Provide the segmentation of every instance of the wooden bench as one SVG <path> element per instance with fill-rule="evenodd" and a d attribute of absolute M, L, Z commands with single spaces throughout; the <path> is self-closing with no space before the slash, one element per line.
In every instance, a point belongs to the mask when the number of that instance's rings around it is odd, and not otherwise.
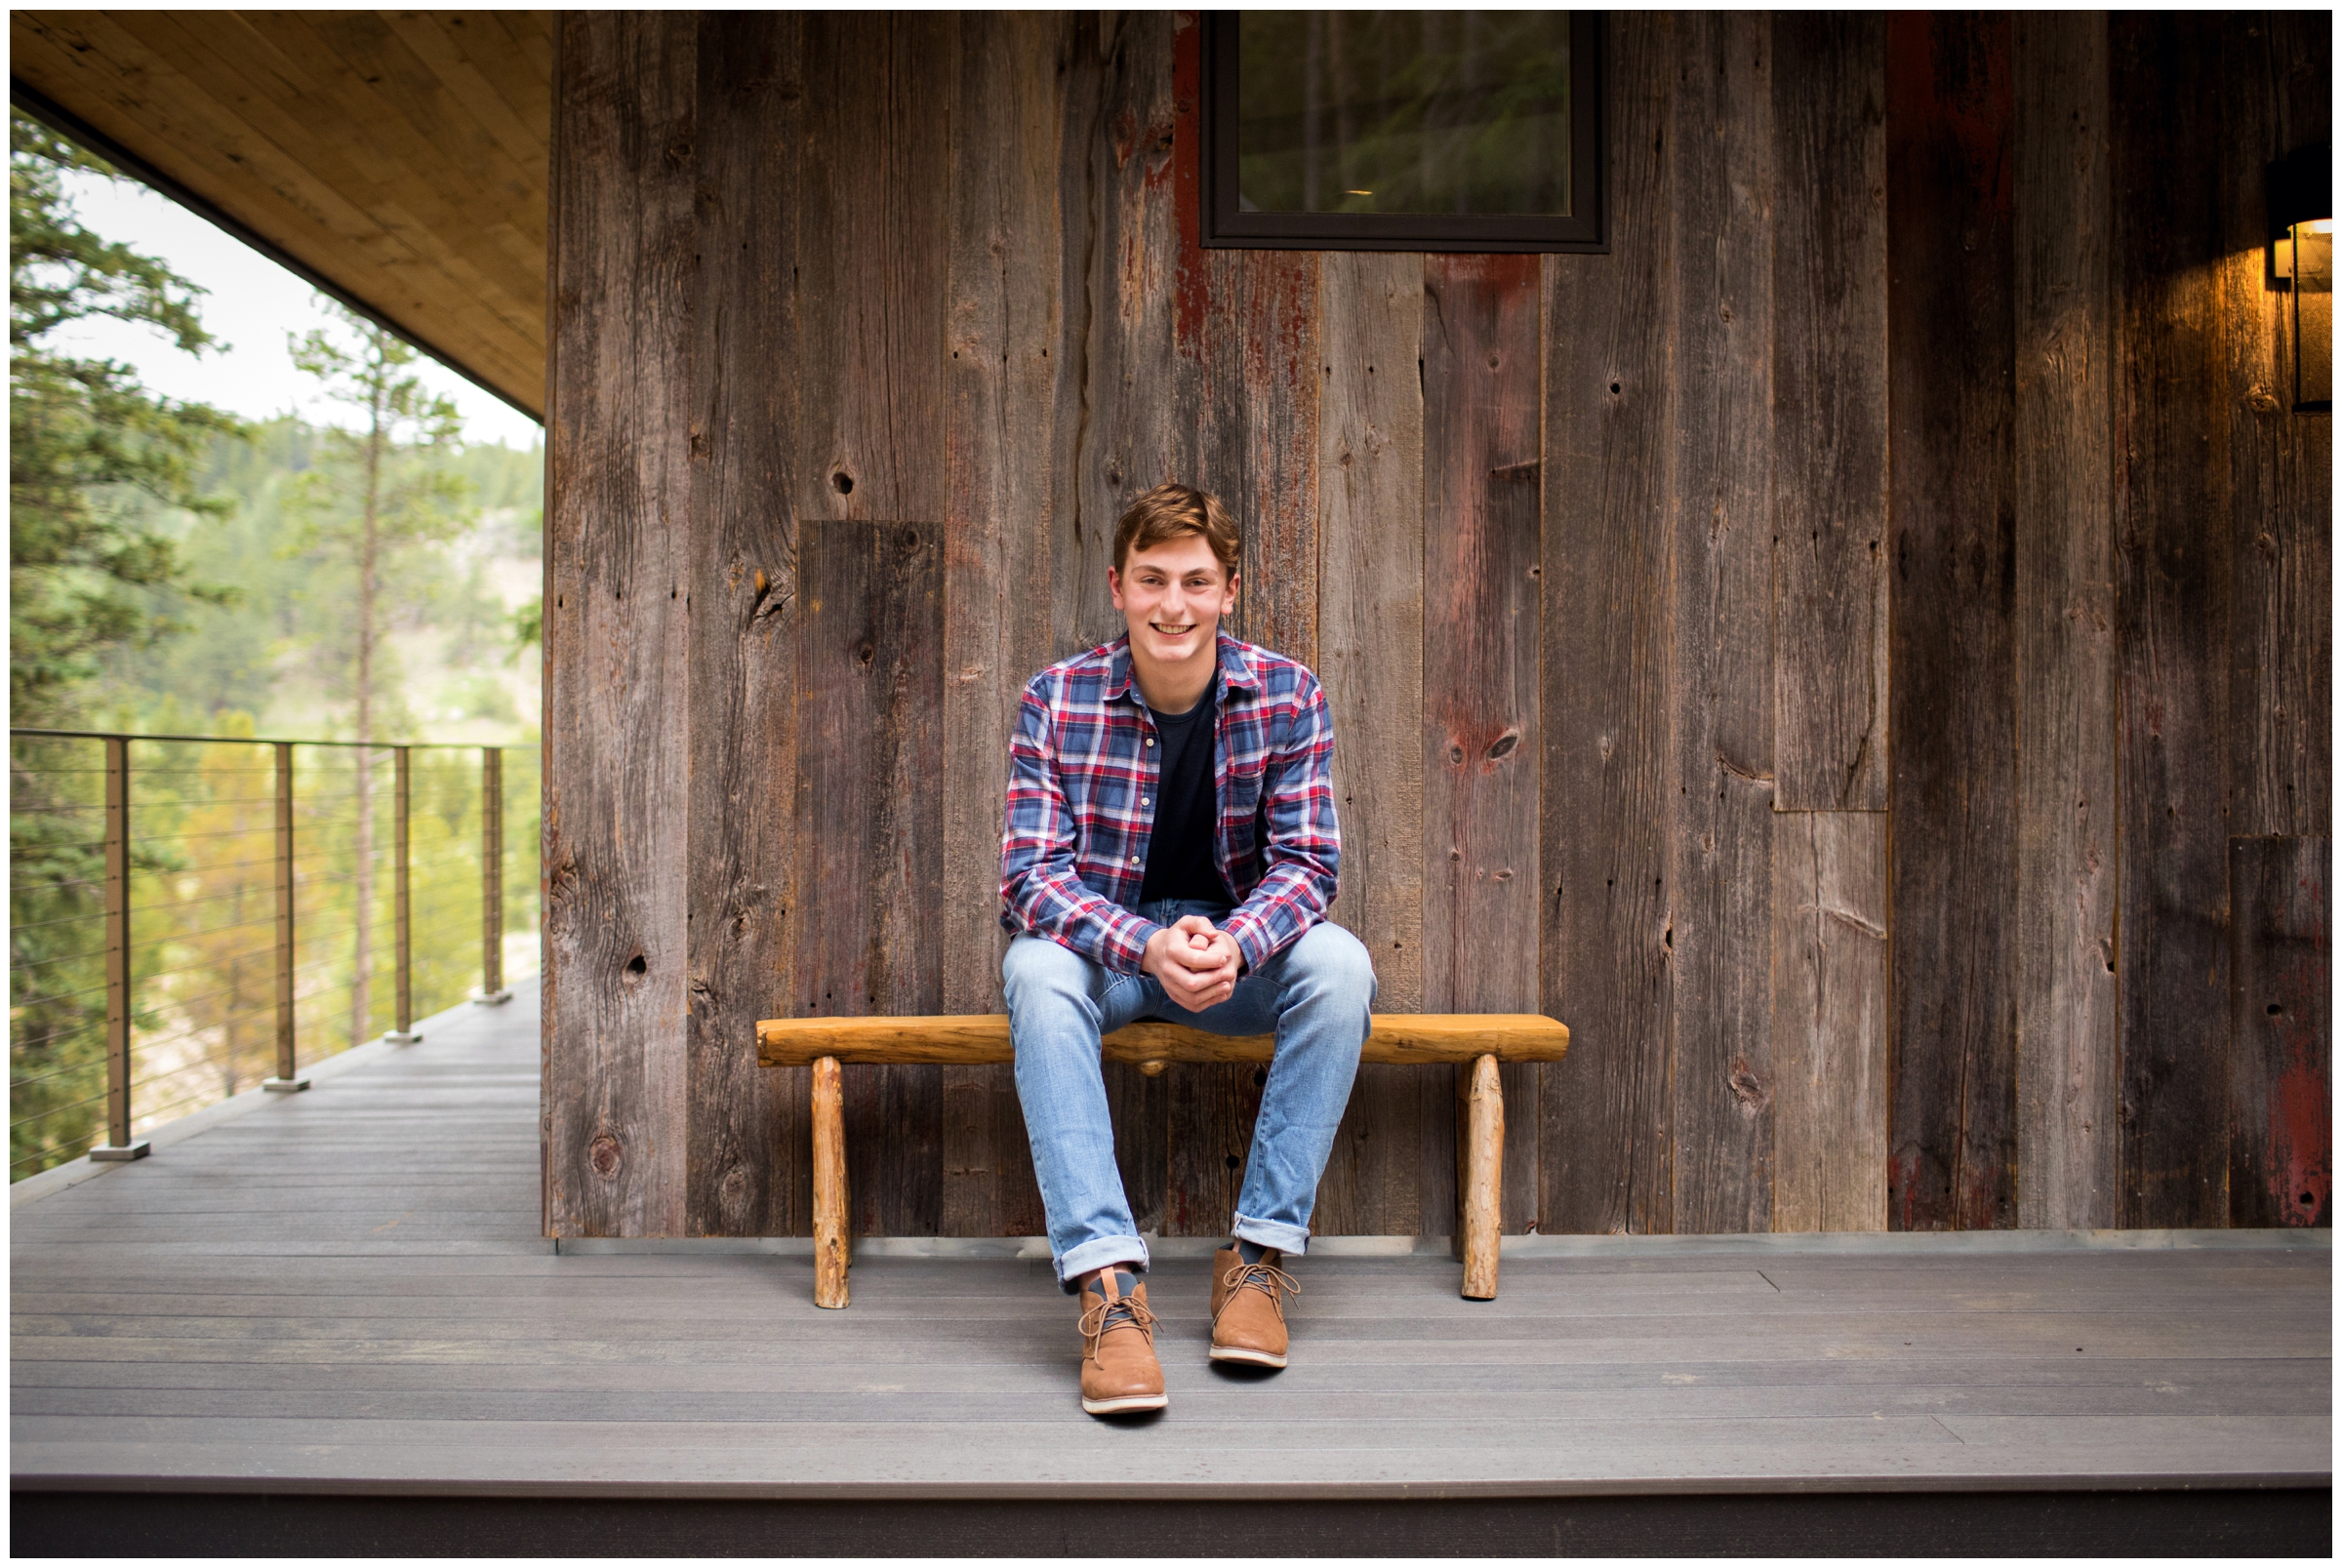
<path fill-rule="evenodd" d="M 758 1025 L 759 1063 L 767 1066 L 812 1066 L 811 1106 L 817 1306 L 847 1307 L 850 1255 L 841 1070 L 842 1064 L 960 1065 L 1012 1063 L 1013 1047 L 1005 1015 L 767 1020 Z M 1562 1060 L 1570 1038 L 1565 1025 L 1539 1015 L 1375 1015 L 1362 1059 L 1367 1064 L 1405 1064 L 1468 1067 L 1457 1074 L 1459 1110 L 1457 1251 L 1463 1262 L 1463 1297 L 1491 1300 L 1497 1292 L 1504 1108 L 1498 1063 Z M 1134 1064 L 1151 1076 L 1173 1063 L 1269 1064 L 1273 1056 L 1273 1036 L 1218 1036 L 1186 1025 L 1151 1021 L 1131 1025 L 1104 1038 L 1105 1060 Z"/>

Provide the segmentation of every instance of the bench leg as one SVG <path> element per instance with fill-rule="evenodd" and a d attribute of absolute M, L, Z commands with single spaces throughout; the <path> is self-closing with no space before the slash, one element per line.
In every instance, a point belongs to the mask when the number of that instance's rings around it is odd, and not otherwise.
<path fill-rule="evenodd" d="M 813 1064 L 811 1099 L 813 1164 L 813 1222 L 815 1248 L 815 1306 L 842 1309 L 849 1302 L 850 1232 L 842 1108 L 842 1073 L 838 1060 L 825 1056 Z"/>
<path fill-rule="evenodd" d="M 1473 1300 L 1492 1300 L 1497 1295 L 1502 1216 L 1501 1175 L 1504 1135 L 1504 1106 L 1497 1057 L 1483 1054 L 1458 1074 L 1460 1121 L 1457 1234 L 1463 1263 L 1462 1297 Z"/>

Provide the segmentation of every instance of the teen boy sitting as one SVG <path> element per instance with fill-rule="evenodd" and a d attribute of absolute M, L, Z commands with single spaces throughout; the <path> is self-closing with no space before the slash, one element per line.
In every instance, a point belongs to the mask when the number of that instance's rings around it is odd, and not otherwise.
<path fill-rule="evenodd" d="M 1331 719 L 1317 679 L 1298 662 L 1218 632 L 1237 594 L 1240 534 L 1215 497 L 1166 484 L 1139 496 L 1119 522 L 1109 580 L 1128 635 L 1043 670 L 1026 686 L 1014 739 L 1002 858 L 1003 925 L 1016 934 L 1003 964 L 1018 1084 L 1060 1281 L 1082 1302 L 1082 1408 L 1097 1416 L 1158 1409 L 1167 1403 L 1142 1274 L 1150 1261 L 1119 1180 L 1101 1067 L 1101 1037 L 1139 1018 L 1168 1018 L 1220 1034 L 1276 1036 L 1229 1246 L 1214 1255 L 1211 1358 L 1282 1368 L 1289 1347 L 1281 1298 L 1296 1288 L 1278 1261 L 1305 1252 L 1313 1201 L 1367 1035 L 1376 982 L 1365 947 L 1323 916 L 1337 887 L 1339 837 L 1330 782 Z"/>

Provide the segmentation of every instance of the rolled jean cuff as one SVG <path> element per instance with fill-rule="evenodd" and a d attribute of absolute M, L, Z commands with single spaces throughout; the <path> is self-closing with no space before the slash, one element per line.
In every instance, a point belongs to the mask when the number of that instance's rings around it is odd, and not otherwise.
<path fill-rule="evenodd" d="M 1149 1251 L 1143 1238 L 1134 1235 L 1099 1237 L 1080 1244 L 1056 1260 L 1058 1277 L 1067 1294 L 1074 1293 L 1078 1276 L 1112 1264 L 1130 1262 L 1138 1272 L 1145 1272 L 1149 1264 Z"/>
<path fill-rule="evenodd" d="M 1238 1239 L 1245 1240 L 1294 1256 L 1305 1256 L 1310 1232 L 1307 1227 L 1274 1222 L 1250 1219 L 1239 1214 L 1234 1217 L 1232 1234 Z"/>

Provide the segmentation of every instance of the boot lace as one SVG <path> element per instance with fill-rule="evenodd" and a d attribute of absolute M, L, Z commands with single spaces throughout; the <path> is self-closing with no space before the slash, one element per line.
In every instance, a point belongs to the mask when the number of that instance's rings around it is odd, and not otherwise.
<path fill-rule="evenodd" d="M 1222 1303 L 1222 1311 L 1234 1300 L 1238 1291 L 1247 1288 L 1259 1290 L 1268 1294 L 1280 1318 L 1282 1314 L 1281 1292 L 1298 1296 L 1302 1289 L 1289 1273 L 1264 1262 L 1241 1263 L 1227 1275 L 1228 1291 Z"/>
<path fill-rule="evenodd" d="M 1106 1332 L 1117 1327 L 1134 1326 L 1141 1331 L 1151 1348 L 1155 1317 L 1151 1309 L 1134 1297 L 1124 1296 L 1110 1302 L 1102 1298 L 1082 1314 L 1078 1326 L 1088 1351 L 1094 1356 L 1097 1345 Z"/>

